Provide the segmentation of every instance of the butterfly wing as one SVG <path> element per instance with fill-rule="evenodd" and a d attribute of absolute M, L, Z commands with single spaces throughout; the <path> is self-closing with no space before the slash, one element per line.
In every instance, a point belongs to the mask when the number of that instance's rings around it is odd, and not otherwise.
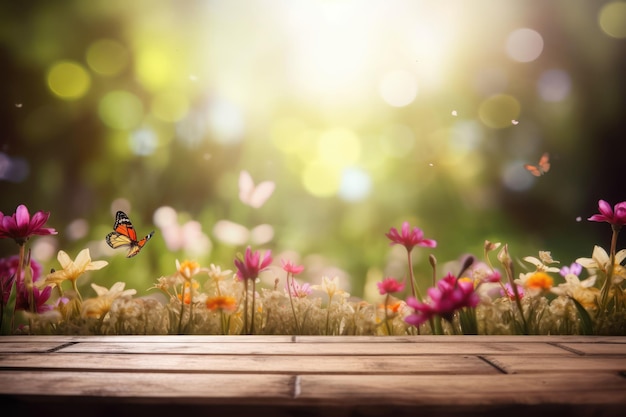
<path fill-rule="evenodd" d="M 533 175 L 537 177 L 541 176 L 542 174 L 542 173 L 538 167 L 533 165 L 527 164 L 526 165 L 525 163 L 524 168 L 528 171 Z"/>
<path fill-rule="evenodd" d="M 269 198 L 273 192 L 275 188 L 275 183 L 271 181 L 264 181 L 257 185 L 253 191 L 250 197 L 248 204 L 255 208 L 260 208 Z"/>
<path fill-rule="evenodd" d="M 527 170 L 534 176 L 538 177 L 546 173 L 550 170 L 550 166 L 549 155 L 548 153 L 544 153 L 540 159 L 537 165 L 525 164 L 524 167 Z"/>
<path fill-rule="evenodd" d="M 550 169 L 549 153 L 544 153 L 540 159 L 539 163 L 539 167 L 544 174 L 548 172 Z"/>
<path fill-rule="evenodd" d="M 245 204 L 248 204 L 249 200 L 251 194 L 254 189 L 254 184 L 251 176 L 248 171 L 242 170 L 240 173 L 238 184 L 239 190 L 239 200 Z"/>
<path fill-rule="evenodd" d="M 275 188 L 275 183 L 272 181 L 264 181 L 255 186 L 254 182 L 249 172 L 244 170 L 240 172 L 239 183 L 239 199 L 245 204 L 255 208 L 260 208 L 272 194 Z"/>
<path fill-rule="evenodd" d="M 139 252 L 147 242 L 154 235 L 154 231 L 151 232 L 151 233 L 147 235 L 142 239 L 138 241 L 131 244 L 129 251 L 126 258 L 130 258 L 138 254 Z"/>
<path fill-rule="evenodd" d="M 130 247 L 127 256 L 129 258 L 138 254 L 141 249 L 154 233 L 154 231 L 139 241 L 137 239 L 137 235 L 133 225 L 127 215 L 121 211 L 116 212 L 116 219 L 114 225 L 114 231 L 110 233 L 106 236 L 106 240 L 109 246 L 114 249 L 122 247 Z"/>

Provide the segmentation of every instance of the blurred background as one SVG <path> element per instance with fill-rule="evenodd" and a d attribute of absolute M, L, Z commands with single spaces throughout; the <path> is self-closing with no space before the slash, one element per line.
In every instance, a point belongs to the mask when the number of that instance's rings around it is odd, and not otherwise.
<path fill-rule="evenodd" d="M 31 1 L 0 4 L 1 111 L 0 162 L 0 212 L 13 214 L 18 204 L 51 212 L 48 226 L 58 229 L 58 236 L 32 238 L 29 246 L 45 270 L 60 267 L 55 257 L 61 248 L 73 257 L 88 246 L 93 259 L 109 261 L 109 266 L 78 281 L 89 297 L 91 281 L 107 287 L 120 280 L 144 296 L 158 277 L 174 273 L 176 258 L 233 269 L 233 258 L 249 245 L 255 250 L 272 250 L 275 266 L 263 276 L 268 287 L 285 274 L 280 269 L 281 257 L 306 266 L 302 280 L 317 283 L 323 275 L 339 275 L 345 288 L 355 296 L 376 300 L 376 282 L 385 276 L 406 277 L 406 255 L 403 247 L 390 247 L 385 233 L 407 221 L 438 242 L 437 249 L 415 248 L 415 270 L 424 289 L 430 282 L 429 253 L 443 265 L 469 253 L 481 257 L 484 239 L 506 243 L 516 259 L 545 249 L 566 266 L 578 257 L 590 257 L 595 243 L 609 249 L 610 226 L 585 220 L 597 211 L 598 198 L 614 203 L 625 200 L 624 167 L 626 96 L 626 1 L 486 1 L 347 0 L 183 1 Z M 125 249 L 113 250 L 104 243 L 118 209 L 127 212 L 140 236 L 157 231 L 138 256 L 127 260 Z M 546 174 L 535 178 L 523 165 L 536 164 L 547 151 L 552 166 Z M 0 241 L 1 256 L 18 253 L 14 241 Z"/>

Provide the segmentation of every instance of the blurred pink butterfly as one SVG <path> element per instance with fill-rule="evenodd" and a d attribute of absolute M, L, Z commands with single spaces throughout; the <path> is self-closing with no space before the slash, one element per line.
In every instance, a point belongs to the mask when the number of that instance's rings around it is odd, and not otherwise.
<path fill-rule="evenodd" d="M 275 188 L 275 183 L 272 181 L 265 181 L 261 182 L 257 185 L 255 185 L 250 173 L 244 170 L 240 172 L 239 181 L 239 199 L 245 204 L 255 208 L 261 207 L 268 199 L 272 194 Z"/>
<path fill-rule="evenodd" d="M 546 173 L 550 170 L 549 153 L 544 153 L 540 159 L 537 165 L 524 164 L 524 168 L 527 170 L 533 175 L 538 177 Z"/>

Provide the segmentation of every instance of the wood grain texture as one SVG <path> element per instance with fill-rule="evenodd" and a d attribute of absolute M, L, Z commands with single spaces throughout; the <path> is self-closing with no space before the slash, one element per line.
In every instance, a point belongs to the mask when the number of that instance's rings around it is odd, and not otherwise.
<path fill-rule="evenodd" d="M 626 338 L 616 337 L 523 336 L 507 337 L 474 336 L 356 337 L 275 336 L 0 336 L 0 415 L 5 416 L 139 416 L 225 415 L 232 417 L 247 415 L 289 416 L 298 415 L 327 417 L 340 416 L 526 416 L 530 414 L 568 416 L 622 416 L 626 407 Z"/>

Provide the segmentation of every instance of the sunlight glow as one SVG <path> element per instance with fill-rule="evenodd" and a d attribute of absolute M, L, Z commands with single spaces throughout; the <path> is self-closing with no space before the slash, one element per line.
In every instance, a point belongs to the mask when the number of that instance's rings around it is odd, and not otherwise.
<path fill-rule="evenodd" d="M 400 70 L 397 70 L 386 73 L 380 81 L 379 89 L 380 95 L 386 103 L 394 107 L 403 107 L 408 105 L 415 100 L 418 92 L 418 87 L 414 76 L 407 71 Z"/>

